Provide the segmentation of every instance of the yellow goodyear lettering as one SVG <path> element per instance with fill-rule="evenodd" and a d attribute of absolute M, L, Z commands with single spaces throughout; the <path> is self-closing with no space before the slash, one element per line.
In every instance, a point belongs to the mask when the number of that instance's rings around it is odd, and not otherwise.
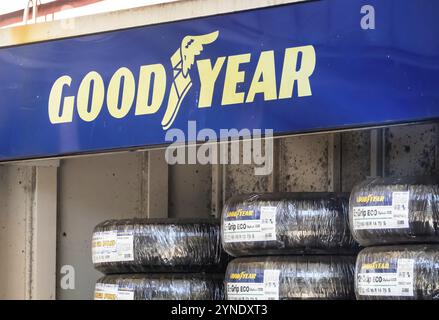
<path fill-rule="evenodd" d="M 378 195 L 368 194 L 370 195 L 362 196 L 357 196 L 356 200 L 358 204 L 359 203 L 363 203 L 378 202 L 384 202 L 385 198 L 384 195 Z"/>
<path fill-rule="evenodd" d="M 245 94 L 244 92 L 237 92 L 237 85 L 244 82 L 245 78 L 245 72 L 240 70 L 240 65 L 246 63 L 250 62 L 251 54 L 242 54 L 228 57 L 226 72 L 224 83 L 224 87 L 222 101 L 222 105 L 226 105 L 243 103 Z"/>
<path fill-rule="evenodd" d="M 213 98 L 214 88 L 217 79 L 226 59 L 226 57 L 219 57 L 216 61 L 213 67 L 210 59 L 201 60 L 197 61 L 201 87 L 200 88 L 200 94 L 198 107 L 200 108 L 211 107 Z"/>
<path fill-rule="evenodd" d="M 137 101 L 135 113 L 136 116 L 152 114 L 156 113 L 159 109 L 163 101 L 165 95 L 166 89 L 166 71 L 163 65 L 159 64 L 141 66 L 139 74 Z M 152 97 L 150 100 L 148 99 L 151 94 L 152 91 Z M 151 80 L 154 75 L 154 81 Z"/>
<path fill-rule="evenodd" d="M 93 71 L 87 74 L 82 81 L 79 88 L 77 98 L 77 105 L 78 113 L 81 119 L 87 122 L 90 122 L 96 119 L 102 108 L 104 100 L 104 83 L 102 78 L 97 72 Z M 89 110 L 88 104 L 90 97 L 91 94 L 91 105 Z M 93 90 L 91 90 L 91 86 L 93 83 Z"/>
<path fill-rule="evenodd" d="M 314 71 L 316 64 L 316 54 L 313 46 L 302 46 L 304 47 L 287 48 L 285 51 L 281 82 L 279 93 L 279 99 L 291 98 L 293 94 L 294 85 L 297 84 L 297 93 L 298 97 L 312 96 L 310 81 L 310 78 Z M 298 69 L 296 69 L 297 67 L 299 55 L 301 56 L 301 63 Z"/>
<path fill-rule="evenodd" d="M 114 246 L 116 245 L 116 241 L 114 240 L 105 240 L 107 241 L 103 241 L 103 246 Z"/>
<path fill-rule="evenodd" d="M 109 112 L 113 117 L 118 119 L 122 118 L 126 116 L 130 110 L 134 100 L 135 92 L 135 83 L 134 76 L 128 68 L 123 67 L 117 70 L 112 77 L 110 81 L 107 93 L 107 104 Z M 119 97 L 121 89 L 121 82 L 123 79 L 123 84 L 121 100 L 119 103 Z"/>
<path fill-rule="evenodd" d="M 104 293 L 103 295 L 103 299 L 106 300 L 117 300 L 117 295 L 112 293 Z"/>
<path fill-rule="evenodd" d="M 103 242 L 101 241 L 92 241 L 92 247 L 95 248 L 101 247 L 103 246 Z"/>
<path fill-rule="evenodd" d="M 256 279 L 256 273 L 248 273 L 244 271 L 243 271 L 239 273 L 231 273 L 229 277 L 230 280 L 237 280 L 248 279 L 252 280 Z"/>
<path fill-rule="evenodd" d="M 100 300 L 104 298 L 104 294 L 101 292 L 95 292 L 95 299 L 99 299 Z"/>
<path fill-rule="evenodd" d="M 254 212 L 253 210 L 245 210 L 240 209 L 236 210 L 227 212 L 227 217 L 244 217 L 253 216 Z"/>
<path fill-rule="evenodd" d="M 274 51 L 265 51 L 261 52 L 257 66 L 250 87 L 246 100 L 246 103 L 250 103 L 253 102 L 256 94 L 263 94 L 265 101 L 274 100 L 277 98 L 276 77 L 275 70 Z"/>
<path fill-rule="evenodd" d="M 62 98 L 63 94 L 63 89 L 66 87 L 70 87 L 72 80 L 72 78 L 68 76 L 62 76 L 56 80 L 52 87 L 49 98 L 48 106 L 49 118 L 51 123 L 55 124 L 71 122 L 73 118 L 75 96 L 69 96 Z M 61 105 L 64 107 L 61 109 Z"/>
<path fill-rule="evenodd" d="M 374 270 L 377 269 L 389 269 L 390 267 L 390 263 L 386 262 L 375 262 L 371 263 L 366 263 L 362 265 L 362 269 Z"/>
<path fill-rule="evenodd" d="M 105 105 L 110 116 L 117 119 L 123 119 L 133 110 L 134 116 L 148 116 L 156 113 L 165 105 L 166 109 L 161 123 L 164 130 L 168 129 L 176 118 L 183 100 L 192 87 L 191 66 L 196 62 L 200 86 L 199 91 L 198 108 L 212 108 L 214 94 L 220 75 L 224 74 L 221 101 L 222 106 L 246 103 L 254 103 L 258 96 L 265 101 L 311 96 L 312 92 L 310 79 L 316 67 L 316 51 L 312 45 L 286 48 L 282 53 L 284 57 L 278 57 L 277 61 L 273 50 L 259 52 L 257 59 L 256 66 L 252 73 L 245 67 L 254 57 L 249 53 L 218 57 L 214 60 L 208 59 L 196 59 L 206 45 L 210 45 L 218 39 L 219 31 L 203 35 L 184 37 L 180 46 L 170 58 L 173 75 L 171 86 L 167 88 L 166 69 L 163 64 L 141 65 L 136 78 L 130 68 L 124 67 L 117 69 L 109 80 L 107 89 L 101 75 L 96 71 L 89 71 L 78 84 L 68 75 L 61 76 L 53 83 L 48 100 L 48 111 L 49 119 L 52 124 L 60 124 L 73 122 L 75 108 L 80 119 L 86 122 L 92 122 L 98 117 Z M 79 86 L 76 95 L 72 91 L 72 85 Z M 281 70 L 280 79 L 277 78 L 276 70 Z M 168 93 L 167 103 L 164 103 L 167 91 Z M 249 87 L 245 93 L 243 87 Z M 283 63 L 277 68 L 276 63 Z"/>

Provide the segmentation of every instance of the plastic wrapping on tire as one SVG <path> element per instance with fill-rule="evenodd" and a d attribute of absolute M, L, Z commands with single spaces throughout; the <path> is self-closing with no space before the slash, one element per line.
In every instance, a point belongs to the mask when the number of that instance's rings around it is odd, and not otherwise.
<path fill-rule="evenodd" d="M 178 274 L 156 273 L 154 274 L 132 274 L 110 275 L 105 276 L 98 280 L 95 287 L 95 299 L 98 300 L 224 300 L 224 287 L 222 274 Z"/>
<path fill-rule="evenodd" d="M 363 246 L 410 243 L 422 243 L 439 242 L 439 212 L 438 208 L 439 194 L 438 177 L 403 177 L 401 178 L 378 178 L 366 180 L 353 188 L 350 199 L 349 218 L 353 237 Z M 408 208 L 403 208 L 407 205 L 405 199 L 402 204 L 395 203 L 395 192 L 408 199 Z M 390 210 L 391 214 L 384 219 L 383 209 Z M 377 217 L 377 205 L 381 212 Z M 396 212 L 394 208 L 402 209 Z"/>
<path fill-rule="evenodd" d="M 355 288 L 357 299 L 362 300 L 439 300 L 439 244 L 425 244 L 427 245 L 415 244 L 417 245 L 393 246 L 385 246 L 369 247 L 362 250 L 357 257 Z M 390 287 L 386 288 L 383 293 L 383 285 L 389 280 L 383 280 L 383 274 L 388 274 L 393 272 L 394 282 L 398 282 L 397 286 L 402 286 L 398 291 L 390 291 Z M 402 271 L 397 269 L 401 267 L 398 265 L 403 262 L 410 267 Z M 378 282 L 378 288 L 370 284 Z M 374 279 L 368 277 L 372 271 Z M 394 289 L 394 283 L 390 283 Z"/>
<path fill-rule="evenodd" d="M 348 208 L 349 194 L 343 193 L 268 193 L 264 194 L 252 194 L 232 197 L 226 204 L 222 213 L 222 240 L 224 249 L 232 256 L 271 255 L 296 254 L 350 254 L 358 252 L 359 248 L 350 233 L 348 221 Z M 246 215 L 252 215 L 251 219 L 258 215 L 262 214 L 262 210 L 268 210 L 271 206 L 275 211 L 275 226 L 271 238 L 259 239 L 254 240 L 246 237 L 255 237 L 250 233 L 235 234 L 230 232 L 230 228 L 235 226 L 237 221 L 245 223 Z"/>
<path fill-rule="evenodd" d="M 241 283 L 235 279 L 242 277 L 253 278 L 261 280 L 262 274 L 267 271 L 274 272 L 279 271 L 278 294 L 277 298 L 265 296 L 261 299 L 297 300 L 301 299 L 314 300 L 348 300 L 355 299 L 354 288 L 354 278 L 355 256 L 325 256 L 273 256 L 236 258 L 229 263 L 226 273 L 226 299 L 236 299 L 231 293 L 234 289 L 231 287 L 238 282 L 238 287 L 244 286 L 245 288 L 246 283 Z M 235 291 L 234 295 L 237 295 L 237 299 L 246 299 L 247 290 L 242 290 L 246 292 L 243 296 Z"/>
<path fill-rule="evenodd" d="M 125 219 L 123 220 L 108 220 L 96 226 L 93 233 L 92 255 L 95 268 L 105 274 L 122 273 L 174 272 L 224 272 L 228 261 L 228 256 L 222 249 L 220 235 L 220 224 L 218 220 L 204 219 Z M 106 240 L 97 240 L 99 236 L 114 233 L 129 237 L 128 244 L 132 246 L 125 254 L 111 258 L 98 259 L 95 249 Z M 121 250 L 117 247 L 117 253 Z"/>

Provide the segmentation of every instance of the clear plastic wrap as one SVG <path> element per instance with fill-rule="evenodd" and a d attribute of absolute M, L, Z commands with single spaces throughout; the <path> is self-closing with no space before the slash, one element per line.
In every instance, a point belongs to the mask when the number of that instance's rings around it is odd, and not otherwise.
<path fill-rule="evenodd" d="M 132 274 L 112 275 L 104 276 L 96 282 L 94 297 L 95 300 L 224 300 L 224 292 L 223 275 L 219 274 L 175 274 L 157 273 L 155 274 Z"/>
<path fill-rule="evenodd" d="M 228 259 L 221 246 L 219 221 L 215 220 L 150 219 L 127 219 L 123 220 L 108 220 L 96 226 L 93 233 L 92 248 L 93 263 L 96 269 L 106 274 L 117 273 L 166 272 L 224 272 Z"/>
<path fill-rule="evenodd" d="M 354 277 L 355 257 L 351 256 L 268 256 L 264 257 L 254 257 L 238 258 L 231 261 L 227 268 L 225 281 L 226 285 L 226 299 L 231 300 L 239 299 L 284 300 L 307 299 L 351 300 L 355 298 L 354 289 Z"/>
<path fill-rule="evenodd" d="M 395 246 L 369 247 L 361 251 L 357 258 L 355 277 L 355 288 L 357 299 L 364 300 L 439 300 L 439 244 L 431 244 L 429 245 L 417 245 Z"/>
<path fill-rule="evenodd" d="M 232 197 L 225 205 L 222 214 L 222 225 L 221 230 L 223 247 L 232 256 L 264 255 L 269 254 L 279 255 L 288 254 L 349 254 L 358 252 L 359 248 L 350 233 L 348 221 L 348 201 L 349 195 L 344 193 L 268 193 L 266 194 L 252 194 Z"/>
<path fill-rule="evenodd" d="M 402 178 L 376 178 L 367 180 L 353 188 L 350 199 L 349 213 L 350 225 L 353 236 L 362 246 L 381 245 L 386 244 L 439 242 L 439 212 L 438 208 L 439 194 L 438 178 L 432 177 L 404 177 Z"/>

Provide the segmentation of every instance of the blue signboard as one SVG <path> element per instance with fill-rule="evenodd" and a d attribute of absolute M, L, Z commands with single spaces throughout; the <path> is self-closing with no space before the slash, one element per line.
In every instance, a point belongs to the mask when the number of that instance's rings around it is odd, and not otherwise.
<path fill-rule="evenodd" d="M 188 134 L 188 121 L 196 121 L 197 129 L 210 128 L 217 133 L 223 128 L 273 129 L 275 134 L 306 132 L 439 119 L 439 0 L 320 0 L 208 17 L 0 49 L 0 160 L 34 158 L 167 144 L 166 133 L 175 127 Z M 190 135 L 185 140 L 195 140 Z"/>

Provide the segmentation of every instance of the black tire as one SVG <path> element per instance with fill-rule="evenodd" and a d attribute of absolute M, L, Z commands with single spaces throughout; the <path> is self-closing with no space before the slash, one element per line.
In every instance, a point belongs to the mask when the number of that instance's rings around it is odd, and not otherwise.
<path fill-rule="evenodd" d="M 349 300 L 355 298 L 354 289 L 354 277 L 355 257 L 351 256 L 269 256 L 265 257 L 254 257 L 238 258 L 231 261 L 227 267 L 226 276 L 226 299 L 238 298 L 239 299 L 246 298 L 247 289 L 237 289 L 236 284 L 241 287 L 245 288 L 245 282 L 240 284 L 239 277 L 256 277 L 258 280 L 266 270 L 279 270 L 278 300 L 294 300 L 298 299 L 317 300 L 323 299 L 334 300 Z"/>
<path fill-rule="evenodd" d="M 436 244 L 426 245 L 388 246 L 366 248 L 360 252 L 357 258 L 355 276 L 355 288 L 357 299 L 362 300 L 439 300 L 439 245 Z M 401 262 L 401 259 L 406 259 L 404 262 L 410 266 L 402 273 L 399 269 L 400 274 L 405 274 L 404 282 L 407 284 L 398 291 L 392 293 L 386 292 L 383 293 L 383 286 L 378 289 L 370 284 L 375 284 L 390 283 L 380 278 L 384 271 L 388 273 L 393 272 L 396 280 L 398 276 L 398 266 Z M 380 268 L 378 276 L 375 271 Z M 377 290 L 380 290 L 380 295 L 376 294 Z M 414 282 L 409 282 L 411 278 Z"/>
<path fill-rule="evenodd" d="M 124 220 L 112 220 L 106 221 L 96 226 L 93 235 L 93 248 L 97 247 L 97 237 L 104 232 L 115 232 L 122 235 L 128 232 L 132 238 L 131 242 L 132 246 L 131 252 L 127 254 L 128 259 L 117 258 L 113 259 L 97 259 L 97 255 L 93 253 L 93 261 L 95 268 L 105 274 L 120 273 L 171 272 L 198 272 L 202 271 L 215 272 L 224 272 L 227 262 L 227 256 L 221 248 L 220 231 L 219 221 L 213 220 L 189 220 L 167 219 L 128 219 Z"/>
<path fill-rule="evenodd" d="M 362 246 L 383 245 L 387 244 L 422 243 L 439 242 L 439 212 L 438 208 L 439 194 L 439 186 L 436 178 L 426 177 L 406 177 L 404 178 L 377 178 L 368 180 L 354 187 L 350 198 L 349 215 L 351 230 L 354 237 Z M 369 209 L 386 202 L 392 206 L 393 200 L 393 192 L 408 192 L 408 206 L 402 218 L 399 216 L 386 221 L 387 224 L 392 223 L 391 227 L 387 228 L 380 228 L 370 227 L 364 224 L 379 223 L 383 223 L 382 219 L 376 220 L 372 220 L 373 216 L 367 217 L 368 214 L 373 215 L 377 212 Z M 368 201 L 373 197 L 380 201 Z M 366 210 L 358 210 L 358 208 L 363 208 Z"/>
<path fill-rule="evenodd" d="M 101 290 L 97 289 L 102 285 L 116 286 L 117 293 L 124 292 L 127 300 L 224 300 L 224 294 L 223 276 L 215 274 L 172 274 L 159 273 L 155 274 L 135 274 L 113 275 L 105 276 L 98 280 L 95 287 L 95 299 L 102 300 L 109 300 L 118 299 L 113 295 L 104 297 Z"/>
<path fill-rule="evenodd" d="M 224 249 L 232 256 L 269 255 L 298 254 L 350 254 L 358 252 L 359 248 L 350 233 L 348 221 L 348 194 L 340 193 L 274 193 L 270 194 L 253 194 L 233 197 L 228 201 L 223 210 L 222 217 L 222 240 Z M 248 212 L 256 214 L 264 207 L 275 207 L 275 230 L 272 239 L 238 241 L 230 239 L 230 229 L 237 220 L 232 217 L 238 212 Z"/>

